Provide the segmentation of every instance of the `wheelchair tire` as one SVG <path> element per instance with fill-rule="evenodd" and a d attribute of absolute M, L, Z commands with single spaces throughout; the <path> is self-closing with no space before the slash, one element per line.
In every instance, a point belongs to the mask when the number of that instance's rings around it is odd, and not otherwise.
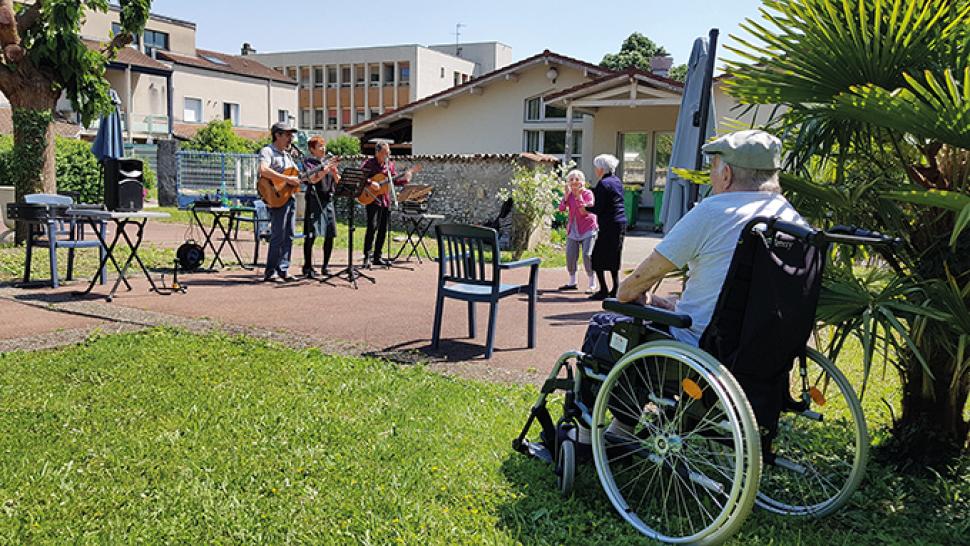
<path fill-rule="evenodd" d="M 625 520 L 647 537 L 665 543 L 716 544 L 724 541 L 738 530 L 751 511 L 757 494 L 761 468 L 760 438 L 752 409 L 733 376 L 706 352 L 673 340 L 659 340 L 643 344 L 624 355 L 608 374 L 598 393 L 592 415 L 592 437 L 594 461 L 601 484 L 614 507 Z M 615 413 L 637 422 L 632 432 L 606 433 Z"/>
<path fill-rule="evenodd" d="M 835 364 L 816 350 L 808 348 L 806 385 L 817 390 L 809 398 L 808 413 L 783 412 L 779 421 L 778 433 L 771 446 L 775 461 L 765 460 L 757 503 L 758 507 L 780 515 L 803 517 L 821 517 L 831 514 L 847 503 L 863 478 L 868 457 L 869 439 L 863 409 L 851 385 Z M 795 400 L 800 400 L 802 388 L 799 365 L 796 361 L 790 377 L 790 394 Z"/>
<path fill-rule="evenodd" d="M 573 440 L 567 438 L 560 443 L 557 455 L 556 471 L 557 477 L 557 484 L 561 494 L 564 498 L 568 498 L 572 493 L 574 485 L 576 466 L 576 461 L 575 444 Z"/>

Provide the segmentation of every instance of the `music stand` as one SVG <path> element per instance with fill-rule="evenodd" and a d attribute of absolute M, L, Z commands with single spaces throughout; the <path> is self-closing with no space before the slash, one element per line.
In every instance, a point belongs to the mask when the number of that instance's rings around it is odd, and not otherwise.
<path fill-rule="evenodd" d="M 389 187 L 389 191 L 391 198 L 391 203 L 388 210 L 388 219 L 385 240 L 385 254 L 387 262 L 383 265 L 384 269 L 399 268 L 404 269 L 413 270 L 413 267 L 400 265 L 407 262 L 402 262 L 397 259 L 400 255 L 400 251 L 396 254 L 392 252 L 392 247 L 391 242 L 393 238 L 391 231 L 391 212 L 401 213 L 400 204 L 397 191 L 392 177 L 390 171 L 390 158 L 388 158 L 385 164 L 385 169 L 384 173 L 390 181 Z"/>
<path fill-rule="evenodd" d="M 325 274 L 319 282 L 327 282 L 332 278 L 341 278 L 351 283 L 355 289 L 359 288 L 356 278 L 361 277 L 373 283 L 377 281 L 372 277 L 359 271 L 359 267 L 353 264 L 353 243 L 355 227 L 355 213 L 358 197 L 369 182 L 361 169 L 348 167 L 342 171 L 340 183 L 335 186 L 335 197 L 342 197 L 346 199 L 348 210 L 347 218 L 348 226 L 348 258 L 346 267 L 332 274 Z"/>

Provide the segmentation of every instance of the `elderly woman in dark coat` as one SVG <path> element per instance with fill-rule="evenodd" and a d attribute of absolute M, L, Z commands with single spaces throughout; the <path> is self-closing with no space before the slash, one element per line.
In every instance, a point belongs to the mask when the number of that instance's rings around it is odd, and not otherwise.
<path fill-rule="evenodd" d="M 593 189 L 595 201 L 593 207 L 587 207 L 588 211 L 596 214 L 599 225 L 599 233 L 592 252 L 592 268 L 599 279 L 599 291 L 589 297 L 594 300 L 602 300 L 608 297 L 615 297 L 618 285 L 618 280 L 626 222 L 622 181 L 614 174 L 619 162 L 617 158 L 608 154 L 596 156 L 593 162 L 596 177 L 599 181 Z M 605 274 L 608 270 L 612 278 L 612 287 L 608 291 Z"/>

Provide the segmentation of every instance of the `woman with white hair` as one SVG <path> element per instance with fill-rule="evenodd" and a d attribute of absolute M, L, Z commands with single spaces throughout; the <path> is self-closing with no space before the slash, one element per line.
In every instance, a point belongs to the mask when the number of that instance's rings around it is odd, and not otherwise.
<path fill-rule="evenodd" d="M 576 276 L 578 259 L 581 251 L 583 259 L 583 263 L 587 276 L 587 293 L 593 293 L 597 288 L 592 268 L 591 253 L 597 232 L 597 220 L 595 215 L 585 208 L 594 205 L 593 192 L 585 188 L 585 176 L 582 171 L 575 169 L 569 172 L 566 177 L 566 192 L 559 206 L 559 211 L 568 211 L 566 251 L 566 266 L 569 277 L 569 282 L 558 289 L 563 290 L 577 290 Z"/>
<path fill-rule="evenodd" d="M 592 253 L 592 267 L 599 280 L 599 290 L 589 297 L 594 300 L 602 300 L 608 297 L 615 297 L 619 282 L 618 275 L 620 267 L 622 248 L 626 227 L 626 221 L 622 181 L 616 176 L 615 171 L 619 163 L 617 158 L 607 153 L 594 157 L 593 163 L 596 177 L 599 181 L 593 189 L 595 204 L 587 209 L 596 215 L 599 229 Z M 608 270 L 612 278 L 612 288 L 608 290 L 605 274 Z"/>

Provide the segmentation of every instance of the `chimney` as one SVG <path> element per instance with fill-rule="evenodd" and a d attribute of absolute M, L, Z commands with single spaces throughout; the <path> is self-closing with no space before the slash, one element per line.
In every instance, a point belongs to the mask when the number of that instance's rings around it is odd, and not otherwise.
<path fill-rule="evenodd" d="M 673 58 L 669 56 L 658 56 L 651 58 L 650 64 L 652 73 L 659 76 L 664 77 L 668 76 L 670 70 L 673 64 Z"/>
<path fill-rule="evenodd" d="M 257 51 L 252 47 L 250 43 L 246 42 L 248 43 L 243 43 L 241 49 L 241 55 L 244 56 L 257 53 Z"/>

